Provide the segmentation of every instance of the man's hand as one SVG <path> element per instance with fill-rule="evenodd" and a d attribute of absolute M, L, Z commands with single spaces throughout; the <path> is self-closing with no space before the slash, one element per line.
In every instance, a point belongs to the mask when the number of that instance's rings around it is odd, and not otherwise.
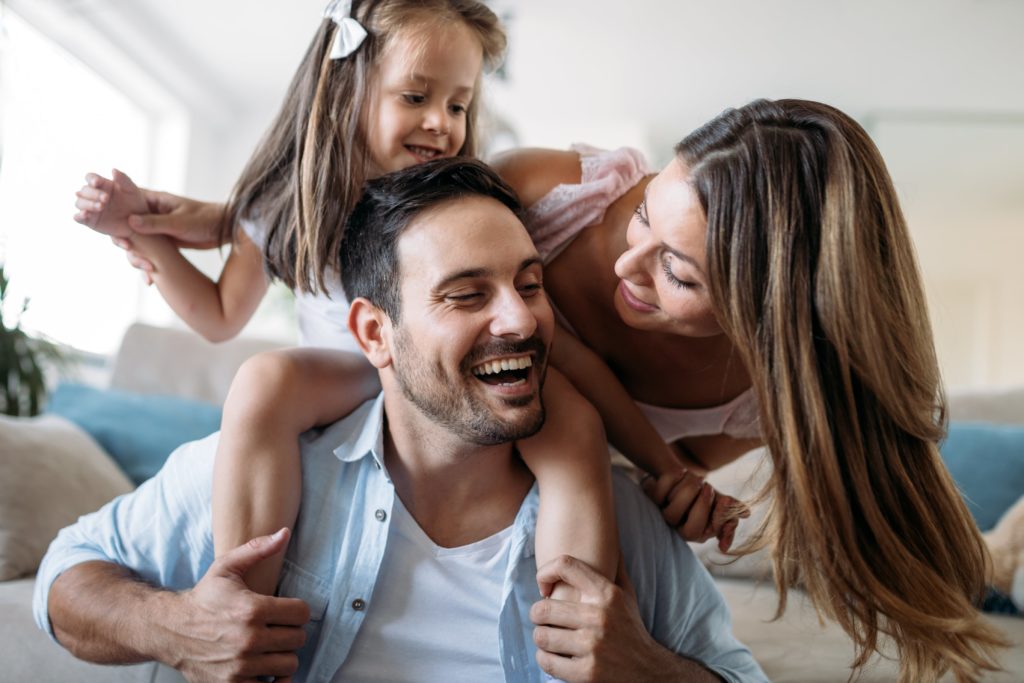
<path fill-rule="evenodd" d="M 715 681 L 719 679 L 697 663 L 680 657 L 661 646 L 650 636 L 640 616 L 635 591 L 627 575 L 621 556 L 615 585 L 584 563 L 569 556 L 561 556 L 538 569 L 538 582 L 564 582 L 579 591 L 580 602 L 568 602 L 547 598 L 536 603 L 531 607 L 530 618 L 535 623 L 534 640 L 538 648 L 537 661 L 545 672 L 568 683 L 585 682 L 657 681 L 662 680 Z"/>
<path fill-rule="evenodd" d="M 260 677 L 277 677 L 276 681 L 288 681 L 299 665 L 296 652 L 306 640 L 302 626 L 309 620 L 309 608 L 303 600 L 266 596 L 250 591 L 241 578 L 258 561 L 283 551 L 290 537 L 286 528 L 271 536 L 259 537 L 227 553 L 215 561 L 193 589 L 180 594 L 182 610 L 169 628 L 173 629 L 175 646 L 170 664 L 180 671 L 193 683 L 212 681 L 256 681 Z"/>

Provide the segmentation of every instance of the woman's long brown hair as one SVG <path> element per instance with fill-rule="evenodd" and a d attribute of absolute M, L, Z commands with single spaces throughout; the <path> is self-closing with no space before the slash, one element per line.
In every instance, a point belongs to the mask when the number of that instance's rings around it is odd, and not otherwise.
<path fill-rule="evenodd" d="M 749 370 L 760 403 L 762 432 L 775 470 L 763 496 L 772 502 L 768 520 L 741 553 L 772 544 L 776 584 L 781 594 L 777 617 L 785 610 L 787 588 L 800 586 L 821 615 L 836 621 L 856 643 L 855 672 L 877 650 L 896 649 L 902 682 L 921 683 L 952 671 L 958 681 L 975 681 L 982 671 L 996 669 L 995 649 L 1006 644 L 975 607 L 983 592 L 991 565 L 983 541 L 942 461 L 937 446 L 945 432 L 945 403 L 915 253 L 891 180 L 875 144 L 855 121 L 834 108 L 810 101 L 760 101 L 724 113 L 683 140 L 676 148 L 707 217 L 707 248 L 711 295 L 722 325 Z"/>
<path fill-rule="evenodd" d="M 325 275 L 339 272 L 339 252 L 344 222 L 359 196 L 367 175 L 367 158 L 362 127 L 379 57 L 389 48 L 396 36 L 423 38 L 454 22 L 462 22 L 480 39 L 485 65 L 493 66 L 503 57 L 507 39 L 495 14 L 482 3 L 475 0 L 354 0 L 351 13 L 369 33 L 366 39 L 354 53 L 344 59 L 331 60 L 330 53 L 337 26 L 329 19 L 324 18 L 291 82 L 280 112 L 247 164 L 235 186 L 226 211 L 221 241 L 233 240 L 242 218 L 265 225 L 264 255 L 269 273 L 291 288 L 309 292 L 325 291 Z M 479 85 L 467 111 L 467 136 L 459 155 L 475 156 Z"/>

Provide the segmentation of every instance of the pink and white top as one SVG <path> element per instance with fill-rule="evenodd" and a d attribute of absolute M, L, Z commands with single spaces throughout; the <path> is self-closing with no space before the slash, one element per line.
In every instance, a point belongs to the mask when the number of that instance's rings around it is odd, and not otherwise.
<path fill-rule="evenodd" d="M 589 146 L 577 144 L 570 149 L 579 153 L 582 173 L 580 184 L 559 184 L 526 211 L 527 228 L 544 262 L 549 263 L 568 246 L 582 230 L 601 222 L 608 207 L 651 172 L 642 154 L 638 150 L 623 147 L 610 152 Z M 699 409 L 672 409 L 635 402 L 667 443 L 684 437 L 723 434 L 736 438 L 758 438 L 761 434 L 758 419 L 758 405 L 751 388 L 723 405 Z M 574 332 L 560 314 L 560 320 L 570 332 Z"/>

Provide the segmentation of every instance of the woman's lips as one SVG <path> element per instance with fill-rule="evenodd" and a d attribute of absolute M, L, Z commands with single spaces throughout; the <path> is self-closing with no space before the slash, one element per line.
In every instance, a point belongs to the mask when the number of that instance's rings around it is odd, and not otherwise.
<path fill-rule="evenodd" d="M 631 293 L 625 281 L 620 280 L 619 289 L 620 295 L 624 303 L 630 308 L 640 312 L 646 313 L 655 312 L 658 308 L 639 299 Z"/>

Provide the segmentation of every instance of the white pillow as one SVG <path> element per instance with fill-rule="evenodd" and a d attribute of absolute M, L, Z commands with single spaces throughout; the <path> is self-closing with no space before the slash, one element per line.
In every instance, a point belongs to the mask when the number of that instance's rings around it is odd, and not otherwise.
<path fill-rule="evenodd" d="M 0 582 L 34 573 L 50 543 L 62 528 L 76 521 L 79 516 L 94 511 L 113 498 L 134 489 L 132 483 L 93 439 L 71 422 L 52 414 L 34 418 L 15 418 L 0 416 Z"/>

